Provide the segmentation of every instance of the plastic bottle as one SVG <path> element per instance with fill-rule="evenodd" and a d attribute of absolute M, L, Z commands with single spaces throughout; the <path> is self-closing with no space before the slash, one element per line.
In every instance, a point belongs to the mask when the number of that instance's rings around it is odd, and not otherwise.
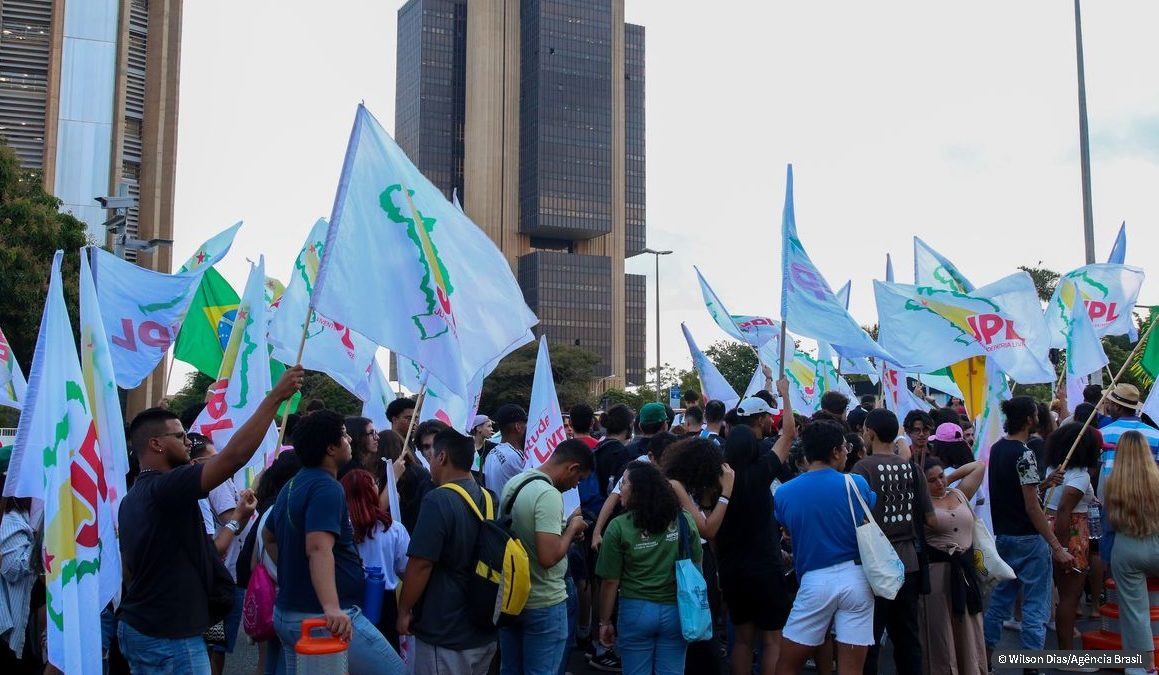
<path fill-rule="evenodd" d="M 347 675 L 347 656 L 348 644 L 328 634 L 323 637 L 315 637 L 310 634 L 312 630 L 326 627 L 325 618 L 305 619 L 301 625 L 301 637 L 294 647 L 297 663 L 297 672 L 302 675 Z"/>
<path fill-rule="evenodd" d="M 380 566 L 367 566 L 365 570 L 366 577 L 363 603 L 362 608 L 363 614 L 373 623 L 377 625 L 381 617 L 382 608 L 385 589 L 385 578 L 383 570 Z"/>
<path fill-rule="evenodd" d="M 1093 539 L 1097 539 L 1101 538 L 1103 531 L 1101 512 L 1101 508 L 1098 501 L 1094 500 L 1090 504 L 1088 508 L 1088 522 L 1089 538 Z"/>

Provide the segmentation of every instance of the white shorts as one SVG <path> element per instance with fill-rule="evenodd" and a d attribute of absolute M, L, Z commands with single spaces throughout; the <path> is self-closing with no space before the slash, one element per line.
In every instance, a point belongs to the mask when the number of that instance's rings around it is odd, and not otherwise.
<path fill-rule="evenodd" d="M 831 621 L 835 627 L 837 642 L 858 646 L 866 646 L 874 644 L 873 629 L 874 596 L 861 568 L 851 561 L 808 572 L 804 575 L 782 634 L 784 638 L 805 646 L 818 646 L 825 640 Z"/>

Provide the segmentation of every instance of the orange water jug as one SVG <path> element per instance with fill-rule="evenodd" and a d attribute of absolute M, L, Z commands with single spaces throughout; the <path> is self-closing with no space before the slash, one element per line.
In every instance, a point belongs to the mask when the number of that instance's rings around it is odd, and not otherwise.
<path fill-rule="evenodd" d="M 301 625 L 301 635 L 294 648 L 297 660 L 297 672 L 301 675 L 347 675 L 347 643 L 327 632 L 324 637 L 315 637 L 311 635 L 312 630 L 320 628 L 325 629 L 327 623 L 323 618 L 305 619 Z"/>

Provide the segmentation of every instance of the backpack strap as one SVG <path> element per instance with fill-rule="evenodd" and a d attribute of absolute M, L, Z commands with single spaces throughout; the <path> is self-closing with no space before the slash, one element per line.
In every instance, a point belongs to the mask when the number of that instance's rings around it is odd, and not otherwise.
<path fill-rule="evenodd" d="M 550 482 L 546 476 L 538 475 L 534 475 L 529 477 L 516 487 L 502 509 L 501 513 L 506 514 L 510 514 L 517 498 L 522 489 L 533 482 L 538 481 Z"/>
<path fill-rule="evenodd" d="M 486 518 L 477 504 L 467 491 L 461 486 L 452 482 L 448 482 L 440 486 L 440 488 L 445 488 L 457 493 L 463 498 L 475 514 L 481 521 L 494 519 L 494 506 L 489 493 L 486 489 L 482 489 L 486 514 Z"/>

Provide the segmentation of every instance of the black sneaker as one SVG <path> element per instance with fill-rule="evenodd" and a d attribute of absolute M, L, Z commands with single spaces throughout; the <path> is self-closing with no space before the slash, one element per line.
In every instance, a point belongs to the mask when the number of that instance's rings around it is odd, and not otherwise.
<path fill-rule="evenodd" d="M 620 659 L 613 650 L 609 650 L 602 655 L 597 656 L 589 660 L 589 666 L 594 669 L 605 672 L 622 672 L 622 667 Z"/>

